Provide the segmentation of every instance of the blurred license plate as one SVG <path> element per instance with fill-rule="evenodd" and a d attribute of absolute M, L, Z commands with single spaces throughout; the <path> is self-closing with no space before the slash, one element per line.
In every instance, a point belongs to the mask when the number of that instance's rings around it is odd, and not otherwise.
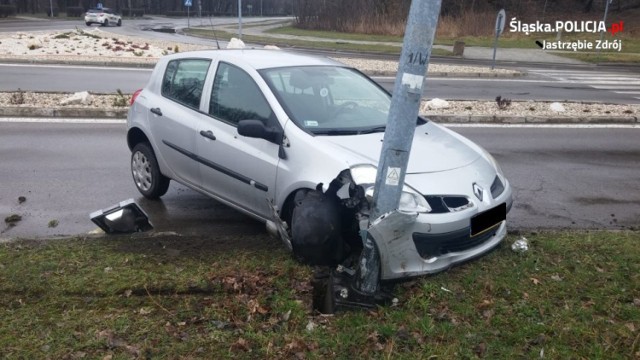
<path fill-rule="evenodd" d="M 471 218 L 471 235 L 472 237 L 484 232 L 489 229 L 500 223 L 506 219 L 506 203 L 504 203 L 482 213 L 478 214 Z"/>

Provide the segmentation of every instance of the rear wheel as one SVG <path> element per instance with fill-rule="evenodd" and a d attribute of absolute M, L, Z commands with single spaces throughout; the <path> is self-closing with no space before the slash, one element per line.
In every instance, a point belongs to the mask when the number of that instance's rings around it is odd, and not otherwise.
<path fill-rule="evenodd" d="M 91 26 L 92 23 L 90 22 L 86 22 L 86 23 L 87 26 Z"/>
<path fill-rule="evenodd" d="M 120 18 L 117 23 L 117 26 L 121 26 L 122 24 L 122 22 Z"/>
<path fill-rule="evenodd" d="M 136 145 L 132 150 L 131 163 L 131 170 L 135 185 L 140 193 L 147 198 L 152 199 L 156 199 L 164 195 L 168 190 L 170 179 L 166 177 L 161 173 L 154 153 L 149 143 L 144 142 Z"/>
<path fill-rule="evenodd" d="M 103 26 L 108 26 L 109 22 L 106 18 L 102 25 Z"/>

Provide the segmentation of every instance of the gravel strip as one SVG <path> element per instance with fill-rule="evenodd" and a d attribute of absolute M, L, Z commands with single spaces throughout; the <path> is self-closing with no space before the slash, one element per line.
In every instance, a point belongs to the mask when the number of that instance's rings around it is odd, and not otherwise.
<path fill-rule="evenodd" d="M 521 102 L 514 101 L 504 109 L 499 109 L 496 102 L 486 101 L 448 101 L 449 107 L 435 110 L 428 109 L 427 102 L 423 100 L 420 111 L 421 114 L 432 115 L 517 116 L 564 117 L 623 117 L 640 116 L 640 105 L 620 105 L 585 103 L 561 103 L 565 109 L 564 113 L 550 110 L 550 103 L 529 101 Z M 22 99 L 18 93 L 10 92 L 0 92 L 0 107 L 41 108 L 52 108 L 56 109 L 71 108 L 79 108 L 114 110 L 127 108 L 115 105 L 119 95 L 107 94 L 92 94 L 92 103 L 88 105 L 60 105 L 61 101 L 71 95 L 67 93 L 28 92 L 22 92 Z M 131 94 L 124 94 L 128 106 Z"/>
<path fill-rule="evenodd" d="M 38 108 L 69 108 L 80 109 L 85 108 L 110 110 L 126 108 L 129 104 L 130 94 L 124 94 L 126 106 L 124 107 L 115 105 L 119 96 L 108 94 L 92 94 L 92 103 L 89 105 L 61 105 L 62 100 L 72 95 L 67 93 L 30 92 L 26 91 L 21 93 L 15 92 L 0 92 L 0 107 Z"/>
<path fill-rule="evenodd" d="M 427 115 L 459 115 L 522 116 L 531 116 L 552 117 L 556 116 L 567 117 L 614 116 L 638 116 L 640 113 L 640 105 L 622 105 L 587 103 L 573 103 L 565 102 L 561 103 L 565 110 L 564 112 L 557 112 L 550 109 L 550 102 L 544 102 L 526 101 L 520 102 L 512 101 L 511 104 L 504 109 L 499 109 L 496 102 L 484 101 L 448 101 L 449 108 L 433 110 L 428 109 L 427 104 L 424 100 L 421 106 L 420 113 Z"/>
<path fill-rule="evenodd" d="M 170 42 L 150 40 L 126 36 L 117 35 L 94 28 L 90 30 L 78 29 L 74 30 L 49 32 L 20 32 L 3 34 L 0 38 L 0 57 L 48 60 L 60 59 L 62 61 L 73 59 L 77 61 L 93 60 L 102 62 L 111 59 L 125 58 L 129 61 L 135 60 L 147 63 L 151 59 L 156 62 L 159 57 L 179 51 L 200 49 L 205 47 L 185 44 L 179 44 Z"/>
<path fill-rule="evenodd" d="M 30 60 L 58 60 L 63 63 L 71 61 L 100 62 L 120 62 L 155 63 L 161 56 L 181 51 L 212 49 L 208 46 L 196 45 L 146 39 L 112 34 L 96 28 L 85 30 L 77 28 L 77 30 L 36 32 L 21 32 L 0 34 L 0 58 Z M 338 57 L 334 59 L 367 73 L 380 74 L 397 72 L 398 66 L 398 61 Z M 429 73 L 463 73 L 511 75 L 520 73 L 514 70 L 500 69 L 491 70 L 487 67 L 450 65 L 440 64 L 429 64 Z"/>

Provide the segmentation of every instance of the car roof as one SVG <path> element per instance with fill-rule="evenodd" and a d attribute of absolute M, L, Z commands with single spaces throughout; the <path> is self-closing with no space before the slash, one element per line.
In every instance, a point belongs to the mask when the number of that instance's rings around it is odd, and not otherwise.
<path fill-rule="evenodd" d="M 294 66 L 347 66 L 339 62 L 325 57 L 309 55 L 291 51 L 266 49 L 225 49 L 223 50 L 202 50 L 179 53 L 167 56 L 168 60 L 193 57 L 202 58 L 216 58 L 221 61 L 225 61 L 235 64 L 243 64 L 257 70 L 272 68 Z"/>

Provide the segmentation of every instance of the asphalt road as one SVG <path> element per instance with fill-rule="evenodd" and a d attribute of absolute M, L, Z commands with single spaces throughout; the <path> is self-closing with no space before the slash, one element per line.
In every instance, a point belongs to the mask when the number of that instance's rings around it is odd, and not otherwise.
<path fill-rule="evenodd" d="M 146 16 L 142 19 L 131 19 L 123 18 L 121 27 L 114 26 L 104 27 L 100 27 L 101 30 L 111 32 L 115 34 L 135 36 L 143 36 L 146 38 L 179 41 L 184 43 L 199 44 L 211 44 L 212 40 L 202 39 L 171 33 L 157 32 L 152 29 L 172 28 L 184 28 L 189 25 L 194 26 L 212 26 L 215 28 L 222 25 L 232 25 L 237 24 L 237 18 L 233 17 L 192 18 L 188 21 L 187 18 L 174 18 Z M 75 20 L 26 19 L 14 18 L 12 19 L 4 19 L 0 24 L 0 32 L 16 32 L 60 30 L 71 30 L 77 27 L 83 29 L 87 28 L 82 17 Z M 251 23 L 267 21 L 277 21 L 291 19 L 286 17 L 243 17 L 243 24 L 250 25 Z M 99 25 L 92 25 L 92 27 L 99 27 Z"/>
<path fill-rule="evenodd" d="M 129 171 L 129 150 L 125 144 L 125 125 L 83 124 L 0 123 L 0 219 L 15 213 L 24 217 L 14 228 L 1 229 L 0 238 L 83 234 L 96 228 L 89 220 L 89 213 L 129 198 L 137 200 L 148 213 L 158 231 L 172 231 L 182 234 L 208 234 L 231 233 L 240 235 L 265 231 L 263 225 L 216 202 L 175 183 L 162 201 L 148 201 L 141 198 L 134 186 Z M 514 188 L 515 205 L 508 217 L 510 229 L 564 228 L 569 229 L 611 229 L 640 228 L 640 189 L 637 182 L 640 177 L 640 128 L 577 129 L 573 128 L 464 128 L 454 129 L 484 146 L 495 155 Z M 60 224 L 54 228 L 47 227 L 50 220 L 57 220 Z M 17 201 L 21 195 L 27 199 L 22 205 Z"/>
<path fill-rule="evenodd" d="M 625 104 L 640 103 L 640 75 L 637 83 L 638 93 L 621 93 L 607 89 L 597 88 L 583 82 L 572 82 L 536 74 L 522 78 L 464 78 L 434 77 L 427 80 L 424 97 L 429 98 L 437 97 L 452 100 L 493 100 L 499 95 L 513 100 L 570 101 L 599 102 Z M 17 89 L 40 91 L 89 91 L 101 93 L 112 93 L 119 89 L 129 94 L 145 86 L 151 73 L 151 69 L 137 68 L 110 68 L 86 66 L 13 64 L 0 64 L 0 91 L 13 91 Z M 391 91 L 395 79 L 391 77 L 374 77 L 381 85 Z M 632 80 L 622 80 L 627 84 L 633 84 Z M 598 72 L 592 71 L 593 76 L 597 77 Z M 626 74 L 623 79 L 629 79 L 630 75 Z"/>

